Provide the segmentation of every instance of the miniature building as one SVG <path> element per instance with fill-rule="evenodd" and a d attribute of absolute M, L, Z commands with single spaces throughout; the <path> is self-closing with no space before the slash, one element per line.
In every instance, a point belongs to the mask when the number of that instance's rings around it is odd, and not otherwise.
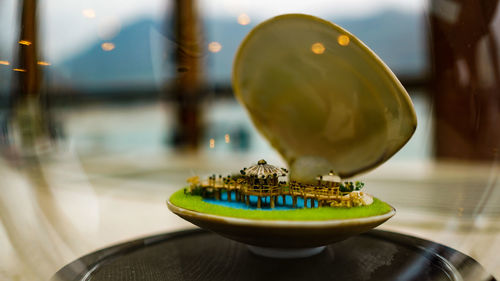
<path fill-rule="evenodd" d="M 286 175 L 287 171 L 283 168 L 278 168 L 272 165 L 267 164 L 265 160 L 262 159 L 258 161 L 257 165 L 254 165 L 248 168 L 249 169 L 245 168 L 240 171 L 245 178 L 247 184 L 252 185 L 272 185 L 277 186 L 279 182 L 278 183 L 278 178 Z"/>
<path fill-rule="evenodd" d="M 257 165 L 246 168 L 240 171 L 243 177 L 243 187 L 240 191 L 243 196 L 246 203 L 248 205 L 250 196 L 257 196 L 257 207 L 260 208 L 262 203 L 262 198 L 270 197 L 270 203 L 271 207 L 275 207 L 277 196 L 282 195 L 281 184 L 278 178 L 286 176 L 287 171 L 283 168 L 278 168 L 272 165 L 267 164 L 267 163 L 264 159 L 258 161 Z"/>
<path fill-rule="evenodd" d="M 319 177 L 319 186 L 332 187 L 339 187 L 340 185 L 341 180 L 339 176 L 336 175 L 331 171 L 328 175 L 322 176 Z"/>

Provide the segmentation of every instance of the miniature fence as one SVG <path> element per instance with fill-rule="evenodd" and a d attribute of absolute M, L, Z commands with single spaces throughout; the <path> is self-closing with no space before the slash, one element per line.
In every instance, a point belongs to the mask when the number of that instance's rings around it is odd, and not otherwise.
<path fill-rule="evenodd" d="M 313 207 L 314 205 L 314 201 L 318 202 L 318 207 L 329 204 L 334 201 L 339 202 L 346 199 L 343 198 L 343 196 L 349 193 L 341 192 L 338 186 L 333 184 L 323 184 L 319 181 L 318 185 L 304 184 L 297 183 L 292 181 L 289 186 L 287 194 L 292 196 L 292 201 L 293 207 L 296 207 L 297 198 L 302 198 L 304 201 L 304 206 L 307 206 L 307 201 L 310 200 L 310 206 Z"/>
<path fill-rule="evenodd" d="M 250 203 L 250 196 L 257 196 L 257 208 L 262 208 L 262 198 L 270 197 L 270 207 L 273 208 L 277 205 L 279 196 L 282 196 L 282 204 L 285 204 L 287 195 L 292 197 L 292 206 L 296 208 L 298 198 L 304 199 L 304 206 L 306 207 L 309 200 L 311 208 L 315 206 L 314 202 L 316 201 L 319 207 L 332 204 L 338 204 L 350 199 L 343 197 L 348 192 L 341 192 L 336 183 L 319 181 L 317 185 L 307 184 L 301 184 L 294 181 L 287 185 L 283 182 L 278 182 L 278 184 L 248 184 L 243 178 L 234 179 L 230 177 L 225 177 L 219 176 L 217 179 L 214 175 L 209 177 L 207 183 L 200 183 L 198 177 L 187 179 L 191 186 L 196 186 L 201 188 L 202 197 L 207 197 L 209 193 L 217 200 L 221 200 L 223 191 L 226 192 L 228 201 L 232 201 L 232 193 L 234 192 L 236 201 L 245 202 L 248 206 Z"/>

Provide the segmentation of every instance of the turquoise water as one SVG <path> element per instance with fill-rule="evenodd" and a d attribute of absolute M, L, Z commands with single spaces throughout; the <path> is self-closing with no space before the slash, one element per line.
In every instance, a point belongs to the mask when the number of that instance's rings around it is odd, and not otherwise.
<path fill-rule="evenodd" d="M 231 201 L 227 201 L 227 192 L 223 192 L 221 196 L 221 200 L 217 200 L 213 198 L 204 198 L 203 201 L 209 203 L 227 207 L 235 208 L 240 209 L 252 209 L 252 210 L 257 208 L 257 196 L 250 196 L 250 205 L 248 206 L 243 202 L 237 202 L 234 192 L 231 195 Z M 267 211 L 276 210 L 293 210 L 292 203 L 292 197 L 287 195 L 285 198 L 285 205 L 283 205 L 283 201 L 281 196 L 278 196 L 277 203 L 273 209 L 270 206 L 270 197 L 262 197 L 262 201 L 261 210 L 269 210 Z M 304 200 L 301 198 L 297 198 L 297 208 L 304 208 Z M 310 200 L 308 200 L 308 207 L 310 207 Z M 315 207 L 317 207 L 317 202 L 314 202 Z"/>

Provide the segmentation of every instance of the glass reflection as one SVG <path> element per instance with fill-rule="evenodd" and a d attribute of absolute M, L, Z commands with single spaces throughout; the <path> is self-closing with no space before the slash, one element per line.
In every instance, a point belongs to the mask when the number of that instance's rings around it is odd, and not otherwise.
<path fill-rule="evenodd" d="M 167 212 L 164 203 L 169 194 L 185 184 L 185 178 L 210 171 L 225 172 L 263 158 L 284 167 L 281 157 L 256 131 L 247 115 L 233 98 L 230 84 L 232 59 L 239 44 L 249 30 L 261 21 L 284 12 L 311 13 L 335 22 L 359 37 L 387 63 L 411 94 L 419 117 L 419 127 L 413 139 L 386 165 L 363 176 L 370 191 L 395 205 L 399 214 L 383 228 L 444 243 L 473 257 L 496 276 L 500 276 L 499 246 L 500 184 L 498 180 L 499 117 L 498 28 L 500 22 L 497 1 L 431 1 L 427 11 L 425 1 L 376 1 L 331 3 L 323 1 L 282 3 L 257 0 L 252 2 L 163 0 L 78 2 L 57 0 L 44 1 L 44 6 L 22 10 L 25 3 L 42 4 L 32 0 L 0 2 L 0 188 L 0 280 L 46 280 L 62 266 L 89 252 L 138 237 L 190 227 Z M 306 42 L 312 56 L 324 54 L 326 47 L 319 42 Z M 400 275 L 410 279 L 420 267 L 418 260 Z M 349 46 L 349 36 L 337 37 L 339 46 Z"/>

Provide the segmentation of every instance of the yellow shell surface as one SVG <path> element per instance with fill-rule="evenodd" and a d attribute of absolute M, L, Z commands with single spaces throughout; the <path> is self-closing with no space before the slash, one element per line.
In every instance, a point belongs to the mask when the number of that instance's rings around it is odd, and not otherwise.
<path fill-rule="evenodd" d="M 413 105 L 408 94 L 393 73 L 374 53 L 357 38 L 337 25 L 312 16 L 300 14 L 289 14 L 276 17 L 259 24 L 246 37 L 238 50 L 233 67 L 233 86 L 236 96 L 246 108 L 259 131 L 264 135 L 289 163 L 292 178 L 307 181 L 332 170 L 342 177 L 350 177 L 376 167 L 391 157 L 410 139 L 416 128 L 417 120 Z"/>

